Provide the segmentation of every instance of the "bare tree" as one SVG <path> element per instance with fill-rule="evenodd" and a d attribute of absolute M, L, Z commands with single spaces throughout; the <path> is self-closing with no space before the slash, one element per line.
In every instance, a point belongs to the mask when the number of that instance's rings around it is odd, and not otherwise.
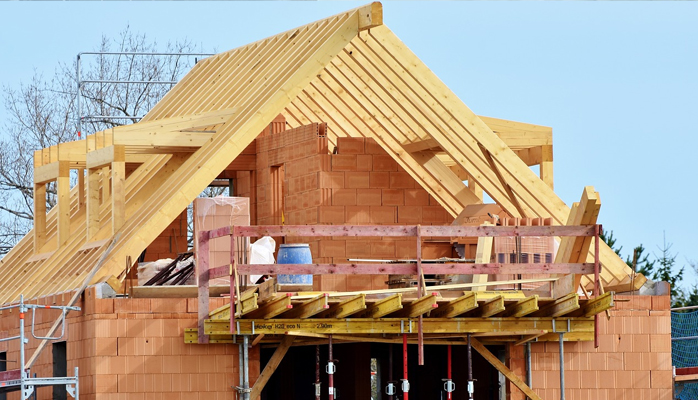
<path fill-rule="evenodd" d="M 30 82 L 15 87 L 3 86 L 4 104 L 8 117 L 0 130 L 0 257 L 5 254 L 31 229 L 33 221 L 33 152 L 59 143 L 78 139 L 77 124 L 78 119 L 77 102 L 76 62 L 60 64 L 56 69 L 53 77 L 47 79 L 37 71 Z M 82 133 L 88 134 L 119 125 L 137 122 L 137 117 L 145 115 L 167 92 L 172 85 L 155 84 L 154 81 L 177 81 L 192 67 L 196 60 L 187 56 L 92 55 L 90 60 L 83 59 L 81 75 L 83 80 L 120 81 L 140 81 L 145 82 L 132 84 L 84 83 L 82 89 L 81 116 L 89 115 L 134 117 L 134 119 L 101 118 L 83 120 Z M 146 52 L 189 53 L 194 52 L 193 44 L 186 40 L 166 44 L 164 50 L 144 35 L 131 32 L 128 27 L 115 39 L 103 37 L 95 51 L 102 52 Z M 55 190 L 50 184 L 47 190 L 47 210 L 55 205 Z"/>

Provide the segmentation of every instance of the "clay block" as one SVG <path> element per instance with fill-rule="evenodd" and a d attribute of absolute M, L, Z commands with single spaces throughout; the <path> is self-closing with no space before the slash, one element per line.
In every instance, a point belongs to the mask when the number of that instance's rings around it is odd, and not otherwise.
<path fill-rule="evenodd" d="M 422 222 L 422 207 L 414 206 L 403 206 L 398 208 L 398 223 L 403 224 L 418 224 Z"/>
<path fill-rule="evenodd" d="M 372 138 L 366 138 L 365 143 L 365 152 L 366 154 L 370 154 L 379 155 L 386 154 L 385 150 Z"/>
<path fill-rule="evenodd" d="M 356 189 L 332 189 L 332 205 L 338 206 L 353 206 L 357 205 L 357 196 Z"/>
<path fill-rule="evenodd" d="M 332 156 L 332 171 L 357 171 L 357 155 L 348 155 L 336 154 Z"/>
<path fill-rule="evenodd" d="M 652 310 L 663 311 L 669 310 L 670 308 L 670 296 L 652 296 Z"/>
<path fill-rule="evenodd" d="M 389 206 L 400 206 L 404 205 L 405 196 L 404 195 L 404 190 L 400 189 L 382 189 L 382 205 Z"/>
<path fill-rule="evenodd" d="M 381 189 L 356 189 L 357 197 L 357 205 L 364 206 L 381 205 L 382 199 L 382 194 Z"/>
<path fill-rule="evenodd" d="M 363 206 L 345 206 L 346 218 L 346 223 L 349 224 L 359 225 L 372 223 L 369 212 L 369 207 Z"/>
<path fill-rule="evenodd" d="M 656 352 L 671 352 L 671 339 L 670 335 L 665 334 L 663 335 L 650 335 L 650 342 L 651 352 L 655 353 Z"/>
<path fill-rule="evenodd" d="M 338 137 L 337 140 L 337 150 L 339 155 L 348 154 L 364 154 L 364 146 L 365 140 L 364 138 L 348 137 Z"/>
<path fill-rule="evenodd" d="M 345 176 L 343 172 L 330 172 L 322 171 L 317 173 L 318 175 L 318 180 L 320 188 L 330 188 L 337 189 L 345 187 Z"/>
<path fill-rule="evenodd" d="M 344 223 L 345 219 L 345 208 L 342 206 L 319 206 L 318 209 L 318 222 L 322 224 L 340 224 Z"/>
<path fill-rule="evenodd" d="M 369 172 L 369 188 L 390 188 L 390 172 Z"/>
<path fill-rule="evenodd" d="M 397 222 L 397 207 L 381 206 L 371 206 L 369 208 L 371 224 L 393 224 Z"/>
<path fill-rule="evenodd" d="M 395 160 L 389 155 L 385 154 L 386 155 L 373 155 L 373 171 L 387 171 L 389 172 L 398 170 L 398 166 Z"/>
<path fill-rule="evenodd" d="M 351 241 L 346 241 L 346 258 L 370 258 L 371 256 L 370 246 L 371 240 L 355 240 Z"/>
<path fill-rule="evenodd" d="M 345 172 L 345 188 L 369 188 L 369 172 Z"/>
<path fill-rule="evenodd" d="M 417 189 L 405 189 L 405 205 L 410 206 L 429 206 L 429 194 L 423 189 L 419 188 Z"/>
<path fill-rule="evenodd" d="M 322 240 L 319 245 L 319 249 L 320 257 L 339 257 L 346 258 L 346 241 L 328 240 Z"/>
<path fill-rule="evenodd" d="M 357 171 L 370 171 L 374 170 L 373 165 L 373 156 L 369 155 L 357 155 Z"/>
<path fill-rule="evenodd" d="M 400 188 L 411 189 L 415 187 L 415 182 L 413 178 L 409 174 L 405 172 L 390 172 L 389 185 L 390 188 Z"/>
<path fill-rule="evenodd" d="M 672 371 L 650 371 L 650 383 L 652 388 L 661 389 L 670 389 L 672 386 Z"/>
<path fill-rule="evenodd" d="M 371 242 L 371 254 L 373 257 L 388 258 L 395 258 L 395 243 L 386 241 L 380 241 L 376 242 Z"/>
<path fill-rule="evenodd" d="M 151 305 L 153 313 L 186 313 L 187 304 L 186 299 L 151 299 Z"/>

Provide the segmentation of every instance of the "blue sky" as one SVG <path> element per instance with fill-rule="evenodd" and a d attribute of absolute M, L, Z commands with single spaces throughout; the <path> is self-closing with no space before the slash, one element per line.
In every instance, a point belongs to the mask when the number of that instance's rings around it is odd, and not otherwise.
<path fill-rule="evenodd" d="M 689 210 L 698 195 L 695 151 L 698 143 L 694 121 L 698 108 L 698 2 L 385 2 L 384 22 L 477 114 L 546 125 L 554 128 L 555 184 L 557 194 L 568 204 L 578 200 L 585 185 L 594 185 L 603 200 L 599 222 L 613 231 L 626 253 L 639 242 L 656 254 L 664 231 L 668 241 L 673 243 L 680 265 L 698 259 L 694 229 L 698 224 L 697 213 Z M 71 63 L 78 52 L 94 50 L 102 35 L 115 36 L 127 26 L 161 43 L 187 38 L 205 51 L 223 51 L 364 4 L 353 2 L 127 2 L 60 2 L 54 3 L 0 2 L 0 84 L 13 86 L 29 80 L 34 70 L 50 77 L 58 62 Z"/>

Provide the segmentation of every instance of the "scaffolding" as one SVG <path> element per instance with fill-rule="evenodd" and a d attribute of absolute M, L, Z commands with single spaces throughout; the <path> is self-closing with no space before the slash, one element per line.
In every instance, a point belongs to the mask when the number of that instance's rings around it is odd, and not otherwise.
<path fill-rule="evenodd" d="M 65 334 L 65 319 L 68 311 L 79 311 L 80 307 L 70 306 L 55 306 L 31 304 L 25 304 L 24 299 L 21 295 L 19 303 L 3 307 L 0 307 L 0 311 L 18 309 L 19 323 L 19 334 L 15 336 L 0 339 L 0 342 L 19 340 L 20 364 L 22 368 L 0 372 L 0 393 L 20 391 L 20 400 L 27 400 L 31 398 L 37 387 L 48 386 L 59 386 L 64 385 L 68 394 L 75 399 L 79 399 L 79 388 L 78 367 L 75 367 L 74 376 L 70 377 L 31 377 L 30 365 L 26 363 L 26 346 L 29 340 L 25 332 L 25 314 L 30 310 L 32 315 L 31 330 L 31 335 L 34 339 L 46 341 L 54 341 L 62 339 Z M 38 309 L 55 310 L 61 310 L 60 320 L 61 332 L 59 336 L 40 336 L 35 331 L 36 314 Z"/>

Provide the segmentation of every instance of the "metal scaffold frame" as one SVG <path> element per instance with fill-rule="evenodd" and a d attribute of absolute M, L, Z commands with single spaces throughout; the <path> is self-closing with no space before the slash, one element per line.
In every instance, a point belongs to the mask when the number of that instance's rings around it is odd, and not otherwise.
<path fill-rule="evenodd" d="M 19 303 L 4 307 L 0 307 L 0 311 L 18 309 L 19 319 L 19 334 L 15 336 L 0 339 L 1 342 L 19 339 L 20 345 L 20 369 L 11 370 L 0 373 L 0 393 L 19 391 L 21 400 L 29 400 L 38 386 L 52 386 L 65 385 L 67 393 L 75 399 L 79 400 L 79 386 L 78 367 L 75 367 L 75 375 L 71 377 L 31 377 L 31 372 L 25 361 L 26 353 L 25 347 L 29 340 L 25 332 L 25 312 L 32 311 L 31 335 L 34 339 L 47 341 L 60 340 L 65 334 L 66 315 L 70 311 L 79 311 L 81 307 L 69 306 L 55 306 L 31 304 L 24 303 L 24 299 L 21 295 Z M 60 324 L 62 328 L 59 336 L 38 336 L 35 331 L 35 317 L 38 309 L 48 309 L 61 310 Z"/>

